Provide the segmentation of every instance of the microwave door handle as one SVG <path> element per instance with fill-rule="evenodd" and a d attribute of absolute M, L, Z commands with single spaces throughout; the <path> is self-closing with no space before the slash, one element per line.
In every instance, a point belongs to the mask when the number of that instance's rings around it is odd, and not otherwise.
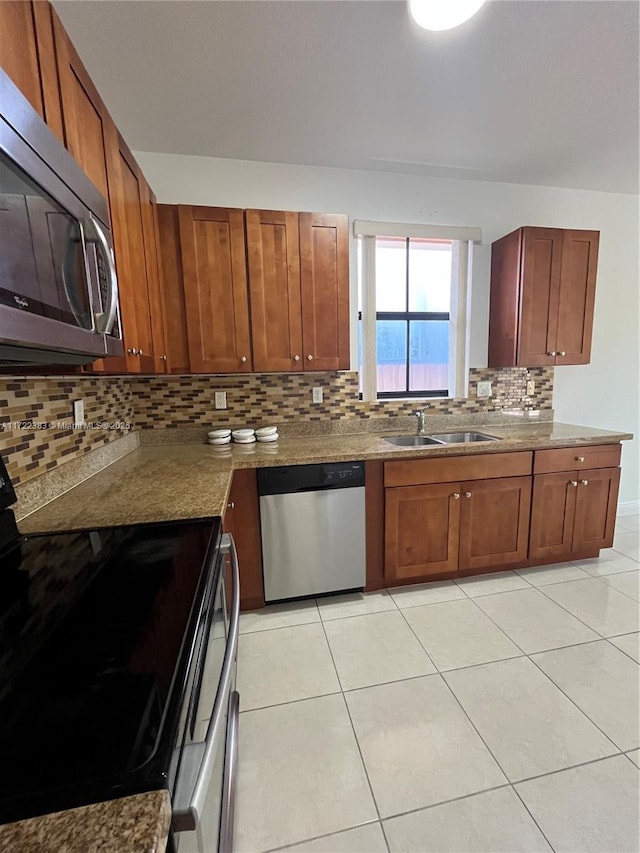
<path fill-rule="evenodd" d="M 91 290 L 89 286 L 89 276 L 86 252 L 86 234 L 84 221 L 80 219 L 73 219 L 69 226 L 66 250 L 61 270 L 61 277 L 66 298 L 72 313 L 79 325 L 84 328 L 82 324 L 82 310 L 77 307 L 76 300 L 72 288 L 69 284 L 67 270 L 67 265 L 73 246 L 78 246 L 76 250 L 81 252 L 85 278 L 85 283 L 88 289 L 89 303 L 89 314 L 91 321 L 90 331 L 96 331 L 95 320 Z M 77 227 L 77 238 L 73 233 Z"/>
<path fill-rule="evenodd" d="M 206 797 L 214 763 L 217 734 L 221 726 L 231 690 L 237 652 L 240 610 L 240 589 L 238 560 L 236 546 L 231 534 L 223 534 L 220 549 L 222 555 L 230 554 L 232 569 L 232 599 L 230 611 L 230 625 L 218 689 L 212 714 L 204 743 L 197 745 L 202 752 L 189 800 L 184 803 L 175 801 L 172 816 L 174 831 L 194 830 L 204 811 Z"/>
<path fill-rule="evenodd" d="M 97 241 L 102 251 L 107 265 L 109 277 L 109 301 L 106 310 L 102 312 L 96 313 L 95 318 L 97 331 L 101 333 L 108 333 L 113 326 L 116 317 L 118 301 L 118 284 L 117 277 L 112 249 L 108 241 L 104 230 L 101 224 L 97 219 L 92 217 L 91 224 L 96 235 Z"/>
<path fill-rule="evenodd" d="M 230 697 L 229 704 L 225 758 L 219 843 L 219 853 L 233 853 L 236 790 L 238 753 L 239 696 L 238 691 L 233 691 Z"/>

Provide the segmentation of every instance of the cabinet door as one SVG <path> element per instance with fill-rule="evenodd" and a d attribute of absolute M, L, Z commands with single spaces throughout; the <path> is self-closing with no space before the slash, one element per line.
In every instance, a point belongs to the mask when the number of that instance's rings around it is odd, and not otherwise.
<path fill-rule="evenodd" d="M 157 205 L 159 235 L 159 244 L 161 267 L 161 284 L 165 314 L 165 325 L 167 358 L 170 373 L 185 374 L 190 373 L 186 318 L 182 261 L 178 220 L 178 207 L 174 205 Z"/>
<path fill-rule="evenodd" d="M 241 469 L 234 472 L 228 503 L 224 515 L 223 521 L 224 531 L 232 533 L 237 547 L 240 572 L 240 585 L 241 607 L 245 609 L 264 607 L 264 589 L 262 567 L 259 503 L 257 483 L 257 471 L 250 469 Z"/>
<path fill-rule="evenodd" d="M 114 244 L 119 287 L 119 295 L 125 351 L 125 357 L 105 360 L 105 369 L 110 372 L 155 373 L 154 348 L 152 335 L 149 302 L 147 261 L 143 220 L 143 208 L 146 196 L 146 184 L 127 146 L 114 128 L 114 138 L 109 140 L 109 181 Z"/>
<path fill-rule="evenodd" d="M 459 566 L 460 570 L 488 568 L 523 561 L 527 559 L 531 497 L 531 476 L 472 481 L 461 484 L 462 497 L 461 504 Z"/>
<path fill-rule="evenodd" d="M 348 216 L 342 215 L 299 213 L 300 271 L 302 295 L 302 321 L 304 369 L 324 371 L 350 368 L 349 335 L 349 255 Z"/>
<path fill-rule="evenodd" d="M 543 560 L 557 562 L 568 558 L 572 550 L 574 522 L 576 505 L 577 471 L 566 472 L 541 474 L 534 476 L 529 556 L 532 561 Z"/>
<path fill-rule="evenodd" d="M 45 115 L 39 64 L 34 9 L 32 3 L 24 0 L 3 0 L 0 4 L 0 65 L 43 119 Z"/>
<path fill-rule="evenodd" d="M 144 179 L 141 187 L 142 195 L 142 220 L 147 270 L 149 310 L 151 329 L 152 353 L 154 361 L 154 372 L 159 374 L 170 373 L 167 353 L 163 296 L 160 280 L 159 237 L 156 198 Z"/>
<path fill-rule="evenodd" d="M 578 475 L 576 501 L 575 520 L 573 532 L 573 553 L 577 553 L 611 547 L 613 540 L 620 475 L 620 468 L 582 470 Z"/>
<path fill-rule="evenodd" d="M 101 193 L 109 200 L 109 192 L 107 172 L 107 140 L 109 132 L 108 127 L 112 122 L 102 101 L 68 36 L 57 16 L 53 13 L 53 23 L 66 147 Z"/>
<path fill-rule="evenodd" d="M 458 569 L 458 552 L 460 517 L 460 484 L 450 483 L 434 485 L 391 488 L 385 489 L 385 574 L 387 578 L 407 579 L 454 571 Z"/>
<path fill-rule="evenodd" d="M 556 343 L 553 349 L 557 351 L 556 364 L 587 364 L 590 359 L 599 239 L 599 231 L 564 230 L 563 235 L 562 260 L 560 281 Z"/>
<path fill-rule="evenodd" d="M 562 252 L 562 229 L 524 228 L 521 277 L 521 297 L 519 327 L 518 366 L 542 366 L 555 364 L 555 360 Z"/>
<path fill-rule="evenodd" d="M 226 373 L 249 372 L 252 368 L 250 345 L 248 299 L 245 265 L 245 247 L 243 211 L 238 209 L 180 206 L 178 215 L 182 255 L 190 367 L 193 373 Z"/>
<path fill-rule="evenodd" d="M 246 210 L 247 252 L 254 370 L 258 372 L 285 372 L 302 370 L 302 330 L 298 222 L 298 213 L 258 210 Z"/>

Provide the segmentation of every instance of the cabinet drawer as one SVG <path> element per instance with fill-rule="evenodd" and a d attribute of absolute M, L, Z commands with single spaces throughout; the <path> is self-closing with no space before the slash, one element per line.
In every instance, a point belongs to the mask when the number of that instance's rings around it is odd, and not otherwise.
<path fill-rule="evenodd" d="M 621 444 L 613 445 L 583 446 L 535 451 L 533 473 L 538 474 L 594 468 L 616 467 L 620 464 L 621 450 Z"/>
<path fill-rule="evenodd" d="M 384 483 L 385 487 L 419 485 L 505 477 L 531 475 L 533 453 L 529 451 L 522 452 L 502 453 L 414 459 L 386 462 L 384 466 Z"/>

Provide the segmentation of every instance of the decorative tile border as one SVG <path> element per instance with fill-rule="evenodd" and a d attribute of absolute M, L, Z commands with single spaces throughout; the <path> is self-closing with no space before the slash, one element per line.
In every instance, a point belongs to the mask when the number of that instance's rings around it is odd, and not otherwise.
<path fill-rule="evenodd" d="M 238 425 L 285 424 L 292 432 L 302 420 L 307 430 L 316 427 L 320 431 L 364 431 L 365 427 L 356 423 L 366 418 L 379 422 L 377 429 L 389 428 L 384 419 L 411 416 L 419 404 L 416 400 L 360 401 L 357 372 L 158 377 L 13 377 L 0 380 L 0 451 L 15 485 L 21 486 L 46 472 L 54 472 L 67 461 L 82 457 L 129 434 L 133 430 L 171 430 L 174 441 L 176 433 L 224 424 Z M 428 400 L 429 415 L 463 415 L 470 418 L 511 409 L 537 409 L 547 416 L 553 407 L 553 368 L 470 369 L 470 398 Z M 73 429 L 73 400 L 85 400 L 85 427 Z M 55 474 L 49 479 L 46 494 L 62 493 L 73 478 L 71 468 L 55 487 Z M 492 381 L 492 398 L 478 398 L 474 395 L 477 381 Z M 219 390 L 227 391 L 227 410 L 214 409 L 214 393 Z M 312 387 L 323 387 L 323 404 L 312 404 Z M 531 398 L 526 396 L 526 379 L 535 379 L 535 393 Z"/>

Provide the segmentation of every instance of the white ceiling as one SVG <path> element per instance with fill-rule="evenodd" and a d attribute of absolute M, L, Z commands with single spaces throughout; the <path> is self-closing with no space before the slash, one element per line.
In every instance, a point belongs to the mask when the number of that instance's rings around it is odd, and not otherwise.
<path fill-rule="evenodd" d="M 56 0 L 55 6 L 122 133 L 134 150 L 191 154 L 286 163 L 322 165 L 632 193 L 638 192 L 639 130 L 639 4 L 630 0 L 492 0 L 471 20 L 453 31 L 429 34 L 411 21 L 404 0 L 349 2 L 341 0 L 204 0 Z"/>

